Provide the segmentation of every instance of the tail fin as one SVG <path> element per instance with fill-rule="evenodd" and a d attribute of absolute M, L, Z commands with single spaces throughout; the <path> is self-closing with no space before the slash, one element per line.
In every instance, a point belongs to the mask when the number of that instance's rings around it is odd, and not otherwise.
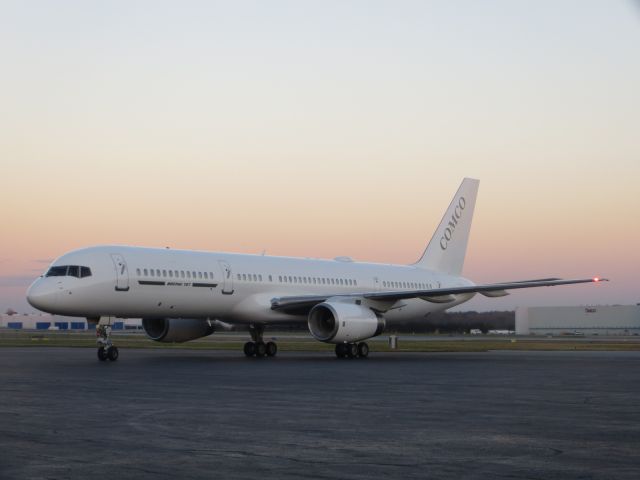
<path fill-rule="evenodd" d="M 461 275 L 464 262 L 476 199 L 479 184 L 479 180 L 469 178 L 465 178 L 460 186 L 422 256 L 414 265 L 418 267 L 457 275 Z"/>

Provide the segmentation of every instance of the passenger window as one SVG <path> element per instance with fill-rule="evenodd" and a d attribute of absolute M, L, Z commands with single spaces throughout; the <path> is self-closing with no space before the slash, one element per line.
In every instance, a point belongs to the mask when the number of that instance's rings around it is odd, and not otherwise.
<path fill-rule="evenodd" d="M 156 276 L 159 277 L 161 276 L 160 269 L 156 269 Z"/>
<path fill-rule="evenodd" d="M 204 279 L 207 279 L 208 281 L 208 273 L 206 272 L 204 272 Z"/>
<path fill-rule="evenodd" d="M 140 276 L 141 274 L 140 268 L 137 268 L 136 271 L 137 276 Z M 87 267 L 82 267 L 85 268 Z"/>
<path fill-rule="evenodd" d="M 166 277 L 167 277 L 167 271 L 165 270 L 161 271 L 163 272 L 163 276 Z"/>
<path fill-rule="evenodd" d="M 258 276 L 258 279 L 261 283 L 262 281 L 262 276 L 260 273 Z"/>
<path fill-rule="evenodd" d="M 191 277 L 191 273 L 190 271 L 186 271 L 187 277 L 189 280 Z"/>
<path fill-rule="evenodd" d="M 357 282 L 354 278 L 354 286 L 357 286 Z"/>
<path fill-rule="evenodd" d="M 278 276 L 279 282 L 282 283 L 282 276 Z"/>
<path fill-rule="evenodd" d="M 269 275 L 268 278 L 269 282 L 272 282 L 272 275 Z"/>
<path fill-rule="evenodd" d="M 145 276 L 148 276 L 148 270 L 145 268 L 143 271 Z"/>
<path fill-rule="evenodd" d="M 169 277 L 173 278 L 173 271 L 170 270 L 168 271 Z"/>
<path fill-rule="evenodd" d="M 152 268 L 150 271 L 150 276 L 153 276 L 151 277 L 155 276 L 155 272 Z"/>

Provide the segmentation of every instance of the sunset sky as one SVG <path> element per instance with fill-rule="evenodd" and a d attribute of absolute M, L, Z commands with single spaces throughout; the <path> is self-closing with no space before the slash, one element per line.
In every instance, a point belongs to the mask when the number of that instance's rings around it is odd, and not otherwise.
<path fill-rule="evenodd" d="M 475 299 L 463 309 L 508 309 L 520 305 L 627 304 L 640 302 L 640 3 L 629 1 L 227 1 L 18 1 L 0 2 L 0 161 L 3 182 L 0 192 L 0 310 L 32 311 L 23 298 L 27 286 L 55 257 L 78 247 L 108 243 L 329 258 L 344 254 L 363 261 L 410 263 L 418 259 L 463 176 L 480 178 L 480 189 L 464 274 L 478 283 L 544 277 L 610 276 L 611 283 L 520 292 L 503 299 Z"/>

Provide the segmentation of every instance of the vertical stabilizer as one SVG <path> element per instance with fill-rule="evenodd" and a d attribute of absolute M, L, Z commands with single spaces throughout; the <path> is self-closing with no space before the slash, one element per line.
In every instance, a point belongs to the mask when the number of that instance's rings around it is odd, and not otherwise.
<path fill-rule="evenodd" d="M 463 267 L 479 184 L 479 180 L 469 178 L 465 178 L 460 186 L 422 256 L 414 265 L 423 268 L 460 276 Z"/>

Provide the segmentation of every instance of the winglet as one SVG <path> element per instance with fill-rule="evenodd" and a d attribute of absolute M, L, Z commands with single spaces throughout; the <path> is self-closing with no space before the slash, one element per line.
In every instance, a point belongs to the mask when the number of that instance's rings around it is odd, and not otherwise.
<path fill-rule="evenodd" d="M 478 179 L 465 178 L 460 186 L 422 256 L 414 265 L 418 267 L 456 275 L 461 275 L 463 267 L 476 200 L 479 183 Z"/>

